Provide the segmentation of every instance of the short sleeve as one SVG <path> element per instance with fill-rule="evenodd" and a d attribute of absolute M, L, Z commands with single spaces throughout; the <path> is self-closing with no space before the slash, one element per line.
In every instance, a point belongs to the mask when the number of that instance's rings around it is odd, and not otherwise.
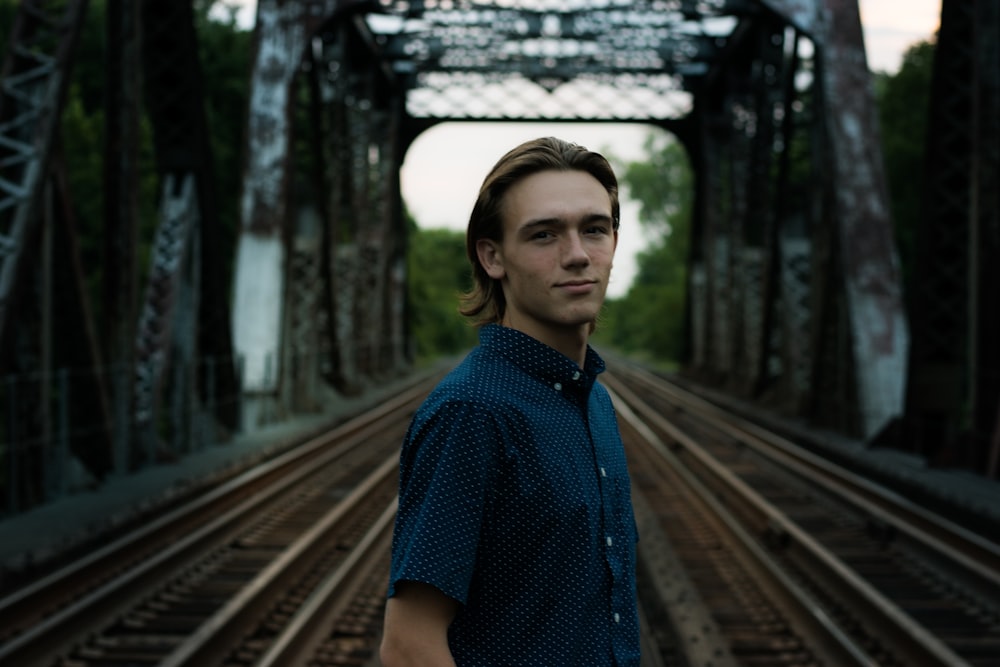
<path fill-rule="evenodd" d="M 394 596 L 396 583 L 400 581 L 417 581 L 432 585 L 451 598 L 465 604 L 473 574 L 481 530 L 489 508 L 499 449 L 499 435 L 494 420 L 476 405 L 459 402 L 444 402 L 429 414 L 416 416 L 404 441 L 400 457 L 400 495 L 394 533 L 389 595 Z"/>

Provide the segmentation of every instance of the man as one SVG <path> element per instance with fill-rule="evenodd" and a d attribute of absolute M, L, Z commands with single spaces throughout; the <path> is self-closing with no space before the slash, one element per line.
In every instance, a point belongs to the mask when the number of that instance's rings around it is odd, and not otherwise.
<path fill-rule="evenodd" d="M 619 206 L 615 174 L 603 156 L 559 139 L 545 138 L 524 143 L 501 158 L 485 180 L 469 221 L 466 246 L 476 281 L 461 310 L 480 324 L 480 344 L 432 393 L 414 417 L 400 456 L 400 503 L 393 540 L 393 558 L 381 656 L 384 665 L 481 665 L 490 666 L 639 665 L 639 637 L 634 574 L 636 534 L 624 453 L 609 395 L 595 380 L 605 364 L 587 344 L 604 300 L 618 235 Z"/>

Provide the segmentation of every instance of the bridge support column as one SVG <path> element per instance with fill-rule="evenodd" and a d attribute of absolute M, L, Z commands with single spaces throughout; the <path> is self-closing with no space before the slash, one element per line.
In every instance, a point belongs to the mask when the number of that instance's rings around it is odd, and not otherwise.
<path fill-rule="evenodd" d="M 251 96 L 248 120 L 248 143 L 241 204 L 242 229 L 237 243 L 232 321 L 234 349 L 241 361 L 244 402 L 243 428 L 251 426 L 259 420 L 265 403 L 275 401 L 281 375 L 282 328 L 285 297 L 287 251 L 285 221 L 288 197 L 290 144 L 292 135 L 291 100 L 292 81 L 298 71 L 307 42 L 305 3 L 264 0 L 258 4 L 255 58 L 251 75 Z"/>
<path fill-rule="evenodd" d="M 829 219 L 837 226 L 837 255 L 842 273 L 843 299 L 850 352 L 854 365 L 858 431 L 864 438 L 872 438 L 903 413 L 904 388 L 909 335 L 902 302 L 900 269 L 892 231 L 884 166 L 882 161 L 873 92 L 865 55 L 857 0 L 822 0 L 819 5 L 821 20 L 817 22 L 820 59 L 820 77 L 832 179 L 828 182 L 831 207 Z"/>

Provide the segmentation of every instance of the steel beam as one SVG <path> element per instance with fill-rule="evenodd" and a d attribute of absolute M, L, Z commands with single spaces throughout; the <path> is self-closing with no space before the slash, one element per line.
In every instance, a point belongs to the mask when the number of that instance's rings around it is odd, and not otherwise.
<path fill-rule="evenodd" d="M 970 368 L 972 372 L 972 466 L 993 478 L 1000 477 L 1000 297 L 996 294 L 1000 282 L 1000 239 L 1000 7 L 996 1 L 977 0 L 975 27 L 975 83 L 973 127 L 976 138 L 971 166 L 973 178 L 971 216 L 971 288 L 970 299 L 973 314 Z"/>
<path fill-rule="evenodd" d="M 842 280 L 849 353 L 854 363 L 859 431 L 863 437 L 872 438 L 902 414 L 909 334 L 903 308 L 899 263 L 893 239 L 885 175 L 872 86 L 865 55 L 857 0 L 818 0 L 817 5 L 816 37 L 819 54 L 819 72 L 828 145 L 831 218 L 837 228 L 836 244 Z"/>
<path fill-rule="evenodd" d="M 287 213 L 291 129 L 291 85 L 300 65 L 307 42 L 308 7 L 305 3 L 264 0 L 258 3 L 248 125 L 247 161 L 244 169 L 241 214 L 242 226 L 237 244 L 232 325 L 234 347 L 242 362 L 242 380 L 244 391 L 270 393 L 278 388 L 280 374 L 279 364 L 285 294 L 285 265 L 287 258 L 284 223 Z"/>
<path fill-rule="evenodd" d="M 147 377 L 153 378 L 148 362 L 152 355 L 169 355 L 168 347 L 181 341 L 171 332 L 176 321 L 196 323 L 195 339 L 182 343 L 206 363 L 198 367 L 196 396 L 202 405 L 214 406 L 214 418 L 231 430 L 236 424 L 236 404 L 231 398 L 237 393 L 229 310 L 230 279 L 219 259 L 229 241 L 223 238 L 218 212 L 214 162 L 205 114 L 203 78 L 191 0 L 164 2 L 145 0 L 142 4 L 142 56 L 146 106 L 152 125 L 157 168 L 161 182 L 161 213 L 180 210 L 175 206 L 182 200 L 196 207 L 182 216 L 190 221 L 197 235 L 175 236 L 178 230 L 162 232 L 183 240 L 186 263 L 171 263 L 175 253 L 169 251 L 162 257 L 154 251 L 150 283 L 142 317 L 154 312 L 157 323 L 157 347 L 149 348 L 151 332 L 140 332 L 138 364 Z M 178 302 L 169 295 L 184 286 L 186 277 L 198 276 L 192 287 L 197 293 Z M 172 309 L 177 302 L 197 307 L 197 312 L 187 313 Z M 161 218 L 160 227 L 178 224 L 176 219 Z M 185 275 L 181 267 L 192 269 Z"/>
<path fill-rule="evenodd" d="M 105 111 L 103 302 L 105 354 L 113 369 L 112 392 L 115 471 L 124 475 L 136 462 L 133 434 L 134 425 L 132 410 L 135 367 L 135 337 L 137 318 L 138 270 L 137 257 L 138 199 L 139 111 L 141 100 L 140 67 L 140 4 L 126 0 L 108 0 L 106 20 L 109 46 L 106 61 L 109 76 L 107 81 Z"/>
<path fill-rule="evenodd" d="M 970 195 L 973 185 L 971 162 L 975 141 L 974 115 L 975 3 L 944 2 L 932 82 L 925 158 L 927 167 L 923 193 L 923 218 L 917 227 L 910 303 L 914 337 L 909 369 L 906 426 L 903 447 L 934 461 L 956 461 L 959 434 L 968 427 L 964 413 L 969 394 L 968 375 L 971 295 L 970 273 L 972 217 Z"/>
<path fill-rule="evenodd" d="M 23 289 L 22 280 L 31 260 L 28 249 L 40 232 L 39 209 L 50 156 L 67 87 L 71 64 L 87 4 L 87 0 L 77 0 L 55 5 L 38 0 L 23 0 L 19 5 L 0 76 L 0 372 L 7 368 L 12 347 L 10 342 L 17 301 Z"/>

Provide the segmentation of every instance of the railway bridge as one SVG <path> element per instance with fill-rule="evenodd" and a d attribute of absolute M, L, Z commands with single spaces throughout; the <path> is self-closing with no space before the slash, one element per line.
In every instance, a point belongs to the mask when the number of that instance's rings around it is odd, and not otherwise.
<path fill-rule="evenodd" d="M 673 134 L 686 150 L 696 175 L 686 305 L 684 374 L 705 386 L 799 422 L 867 443 L 888 446 L 995 478 L 1000 470 L 1000 357 L 998 160 L 1000 156 L 1000 19 L 995 2 L 944 0 L 936 52 L 928 137 L 926 170 L 911 289 L 904 295 L 880 146 L 880 133 L 856 0 L 426 0 L 259 0 L 255 21 L 235 239 L 219 223 L 223 197 L 205 112 L 205 86 L 193 2 L 25 0 L 6 9 L 10 22 L 0 89 L 0 462 L 3 514 L 10 516 L 141 471 L 267 424 L 319 412 L 406 372 L 413 362 L 407 321 L 406 228 L 398 174 L 408 147 L 420 133 L 443 121 L 590 121 L 650 124 Z M 106 23 L 102 163 L 103 213 L 99 253 L 82 251 L 77 207 L 66 179 L 66 101 L 83 27 L 100 6 Z M 155 207 L 155 228 L 140 228 L 138 210 Z M 152 134 L 152 161 L 139 155 L 143 132 Z"/>

